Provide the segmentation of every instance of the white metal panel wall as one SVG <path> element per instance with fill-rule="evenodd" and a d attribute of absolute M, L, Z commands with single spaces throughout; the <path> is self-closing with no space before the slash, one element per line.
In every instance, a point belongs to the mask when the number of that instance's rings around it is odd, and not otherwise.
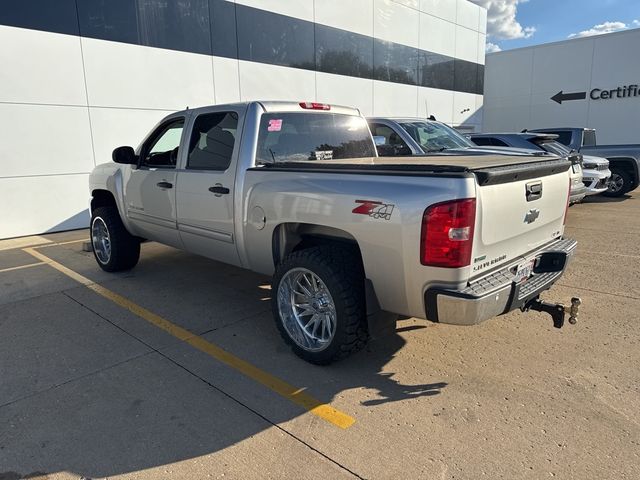
<path fill-rule="evenodd" d="M 201 54 L 0 25 L 0 45 L 12 45 L 0 50 L 0 178 L 0 239 L 84 227 L 89 221 L 87 177 L 96 164 L 110 161 L 112 148 L 125 144 L 136 145 L 155 123 L 171 111 L 208 104 L 260 99 L 311 100 L 356 106 L 366 115 L 415 116 L 435 115 L 446 123 L 479 125 L 479 117 L 473 113 L 482 106 L 482 96 L 432 88 L 359 78 Z M 486 11 L 465 0 L 291 0 L 274 2 L 265 0 L 235 0 L 240 4 L 449 56 L 484 64 Z"/>
<path fill-rule="evenodd" d="M 640 40 L 640 29 L 566 41 L 491 54 L 486 57 L 483 121 L 483 132 L 518 131 L 525 128 L 578 127 L 596 128 L 599 144 L 640 143 L 640 136 L 637 132 L 637 126 L 640 121 L 640 97 L 602 100 L 593 100 L 588 97 L 593 88 L 614 89 L 620 86 L 640 84 L 640 63 L 635 61 Z M 556 103 L 550 98 L 561 91 L 565 93 L 586 92 L 586 99 Z"/>

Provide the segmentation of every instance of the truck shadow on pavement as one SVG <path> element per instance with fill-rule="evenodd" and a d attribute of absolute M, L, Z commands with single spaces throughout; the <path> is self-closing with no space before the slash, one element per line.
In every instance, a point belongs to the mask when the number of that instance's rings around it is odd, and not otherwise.
<path fill-rule="evenodd" d="M 585 197 L 580 203 L 584 203 L 588 204 L 593 203 L 618 203 L 627 201 L 632 199 L 632 196 L 629 194 L 625 194 L 621 196 L 617 197 L 610 197 L 599 194 L 600 195 L 594 195 Z"/>
<path fill-rule="evenodd" d="M 0 400 L 0 480 L 32 477 L 47 478 L 44 473 L 70 472 L 86 478 L 107 477 L 135 472 L 217 453 L 221 456 L 207 457 L 208 473 L 223 473 L 238 455 L 251 455 L 252 448 L 268 448 L 276 462 L 302 446 L 288 437 L 282 438 L 274 427 L 304 415 L 312 416 L 298 406 L 187 345 L 176 342 L 161 348 L 143 348 L 123 360 L 80 376 L 70 371 L 67 379 L 6 403 Z M 215 324 L 219 319 L 212 317 L 208 340 L 280 378 L 310 392 L 317 400 L 328 404 L 348 390 L 353 406 L 340 405 L 360 423 L 372 418 L 362 414 L 365 409 L 439 394 L 446 385 L 443 381 L 409 386 L 396 379 L 387 365 L 407 342 L 401 335 L 417 328 L 413 326 L 401 328 L 395 333 L 372 342 L 364 351 L 328 367 L 317 367 L 300 360 L 284 346 L 272 321 L 264 277 L 177 251 L 170 250 L 154 259 L 141 261 L 139 267 L 128 274 L 110 279 L 109 288 L 125 292 L 129 298 L 152 309 L 155 300 L 162 316 L 200 335 L 208 322 L 205 312 L 223 311 L 225 318 L 237 312 L 250 312 L 239 321 Z M 44 302 L 69 302 L 77 310 L 88 309 L 84 321 L 97 324 L 108 321 L 123 330 L 122 341 L 132 341 L 131 336 L 148 345 L 135 324 L 144 320 L 127 317 L 117 308 L 109 308 L 92 292 L 79 288 L 42 297 Z M 79 348 L 39 362 L 37 376 L 44 379 L 53 363 L 65 363 L 71 371 L 93 354 Z M 96 268 L 89 255 L 64 252 L 57 260 L 87 274 Z M 8 308 L 19 309 L 34 299 L 0 307 L 0 328 Z M 172 309 L 168 293 L 184 297 L 184 307 Z M 315 420 L 317 434 L 338 427 Z M 203 291 L 221 291 L 220 295 L 202 295 Z M 61 314 L 52 310 L 40 319 Z M 223 452 L 231 446 L 237 453 Z"/>

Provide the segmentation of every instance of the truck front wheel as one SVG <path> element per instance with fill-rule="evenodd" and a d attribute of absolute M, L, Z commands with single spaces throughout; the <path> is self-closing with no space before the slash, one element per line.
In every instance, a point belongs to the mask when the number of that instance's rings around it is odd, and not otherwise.
<path fill-rule="evenodd" d="M 278 330 L 285 341 L 298 356 L 311 363 L 324 365 L 345 357 L 361 349 L 367 342 L 365 297 L 364 292 L 364 275 L 357 249 L 346 246 L 329 244 L 305 249 L 291 253 L 277 267 L 272 284 L 272 309 Z"/>
<path fill-rule="evenodd" d="M 104 271 L 111 272 L 129 270 L 137 264 L 140 252 L 140 240 L 129 233 L 126 229 L 115 206 L 98 207 L 92 213 L 90 234 L 94 256 L 98 264 Z"/>
<path fill-rule="evenodd" d="M 626 171 L 621 169 L 615 168 L 611 168 L 612 175 L 609 182 L 609 186 L 607 191 L 602 194 L 610 197 L 619 197 L 626 193 L 632 189 L 632 179 L 630 174 Z"/>

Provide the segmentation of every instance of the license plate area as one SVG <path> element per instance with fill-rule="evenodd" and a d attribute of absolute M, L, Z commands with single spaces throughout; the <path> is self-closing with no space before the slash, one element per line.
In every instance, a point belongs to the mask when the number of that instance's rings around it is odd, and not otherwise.
<path fill-rule="evenodd" d="M 514 283 L 519 284 L 524 284 L 530 278 L 534 271 L 536 260 L 535 258 L 524 261 L 517 266 L 514 278 Z"/>

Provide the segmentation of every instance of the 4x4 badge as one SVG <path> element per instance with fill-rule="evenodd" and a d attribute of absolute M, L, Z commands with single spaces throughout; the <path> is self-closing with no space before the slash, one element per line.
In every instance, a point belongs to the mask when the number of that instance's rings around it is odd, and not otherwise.
<path fill-rule="evenodd" d="M 367 215 L 376 219 L 381 219 L 390 220 L 394 208 L 394 204 L 386 204 L 377 201 L 363 200 L 355 200 L 355 203 L 360 204 L 352 210 L 352 213 L 357 214 Z"/>

